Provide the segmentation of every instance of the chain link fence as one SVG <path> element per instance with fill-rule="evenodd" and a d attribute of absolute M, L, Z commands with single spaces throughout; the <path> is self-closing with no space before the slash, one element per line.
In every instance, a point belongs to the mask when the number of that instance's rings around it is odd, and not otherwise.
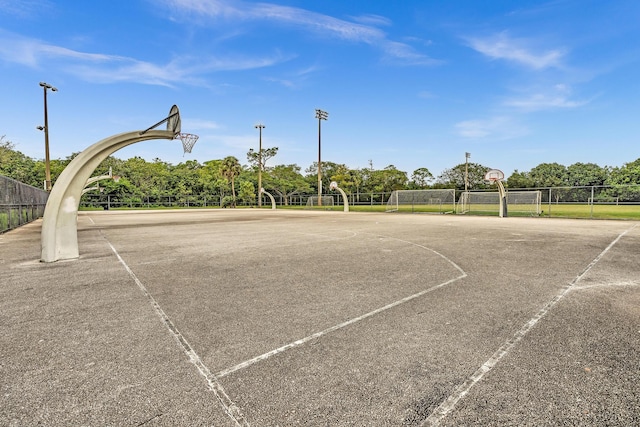
<path fill-rule="evenodd" d="M 541 211 L 538 215 L 544 217 L 631 219 L 640 219 L 640 184 L 613 186 L 553 187 L 523 188 L 507 188 L 507 192 L 526 191 L 539 191 L 541 196 Z M 103 194 L 99 193 L 87 193 L 82 197 L 80 207 L 86 209 L 136 209 L 206 207 L 227 207 L 230 196 L 210 195 L 152 196 Z M 383 193 L 347 193 L 350 206 L 358 210 L 367 211 L 384 211 L 391 192 Z M 290 194 L 285 197 L 273 192 L 277 207 L 305 208 L 309 197 L 317 197 L 317 193 L 311 194 Z M 342 206 L 341 196 L 336 192 L 326 192 L 322 195 L 334 198 L 333 208 L 337 210 Z M 238 198 L 236 206 L 257 206 L 257 200 L 244 201 Z M 456 191 L 456 203 L 464 191 Z M 270 206 L 270 202 L 263 199 L 263 206 Z M 486 192 L 495 192 L 495 189 L 487 189 Z"/>
<path fill-rule="evenodd" d="M 640 219 L 640 184 L 612 186 L 554 187 L 510 189 L 506 191 L 524 191 L 539 190 L 541 194 L 542 217 Z M 117 209 L 208 207 L 227 207 L 230 196 L 210 195 L 143 195 L 88 193 L 81 198 L 80 209 L 98 209 L 102 210 Z M 0 233 L 6 232 L 43 216 L 49 193 L 45 191 L 4 176 L 0 176 Z M 383 210 L 391 194 L 392 193 L 368 193 L 348 194 L 349 204 L 362 210 Z M 318 194 L 292 194 L 285 197 L 275 194 L 276 204 L 280 206 L 305 207 L 309 198 Z M 324 194 L 334 198 L 334 207 L 339 208 L 342 204 L 341 196 L 333 192 Z M 249 202 L 238 199 L 237 206 L 256 206 L 255 200 Z M 457 190 L 456 201 L 463 192 Z M 265 206 L 271 205 L 265 202 Z"/>
<path fill-rule="evenodd" d="M 603 186 L 561 187 L 540 188 L 542 195 L 542 216 L 557 217 L 586 218 L 618 218 L 622 219 L 631 218 L 640 219 L 640 184 L 627 184 L 629 185 Z"/>
<path fill-rule="evenodd" d="M 0 176 L 0 234 L 9 231 L 43 216 L 49 193 L 45 191 L 4 176 Z"/>

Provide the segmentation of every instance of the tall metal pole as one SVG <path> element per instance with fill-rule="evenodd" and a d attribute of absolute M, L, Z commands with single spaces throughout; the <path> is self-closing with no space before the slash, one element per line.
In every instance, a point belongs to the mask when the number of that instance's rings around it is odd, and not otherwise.
<path fill-rule="evenodd" d="M 43 87 L 44 93 L 44 122 L 45 144 L 45 187 L 46 191 L 51 191 L 51 183 L 50 162 L 49 145 L 48 122 L 47 95 L 47 89 L 51 89 L 54 93 L 58 89 L 44 82 L 40 82 L 39 85 Z"/>
<path fill-rule="evenodd" d="M 266 127 L 260 123 L 256 125 L 255 124 L 255 128 L 259 129 L 259 149 L 258 158 L 259 162 L 258 179 L 258 207 L 260 208 L 262 205 L 262 192 L 261 194 L 262 188 L 262 130 Z"/>
<path fill-rule="evenodd" d="M 468 192 L 469 181 L 468 178 L 468 159 L 470 158 L 470 154 L 469 152 L 465 152 L 465 193 Z"/>
<path fill-rule="evenodd" d="M 321 160 L 321 120 L 327 120 L 328 113 L 320 109 L 316 109 L 316 116 L 315 116 L 318 120 L 318 206 L 322 206 L 322 183 Z"/>

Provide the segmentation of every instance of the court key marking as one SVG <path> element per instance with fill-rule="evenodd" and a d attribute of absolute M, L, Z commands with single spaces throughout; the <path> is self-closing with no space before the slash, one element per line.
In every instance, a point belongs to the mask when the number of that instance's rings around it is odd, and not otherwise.
<path fill-rule="evenodd" d="M 228 416 L 239 426 L 247 426 L 249 425 L 240 410 L 230 398 L 215 376 L 211 372 L 175 325 L 131 269 L 119 254 L 115 248 L 105 237 L 105 239 L 118 260 L 123 266 L 133 280 L 150 302 L 156 313 L 173 336 L 190 360 L 197 368 L 200 373 L 207 381 L 208 387 L 212 391 L 223 407 Z"/>
<path fill-rule="evenodd" d="M 385 236 L 377 236 L 402 242 L 432 252 L 453 266 L 460 274 L 456 277 L 431 287 L 415 294 L 406 297 L 369 312 L 303 338 L 213 374 L 211 372 L 175 325 L 142 283 L 105 236 L 107 243 L 119 261 L 139 288 L 148 299 L 152 306 L 167 328 L 174 337 L 190 360 L 197 368 L 200 373 L 207 381 L 209 388 L 215 395 L 228 415 L 240 426 L 248 426 L 249 424 L 237 406 L 228 396 L 218 379 L 290 349 L 297 347 L 307 342 L 366 319 L 380 313 L 400 305 L 455 282 L 467 276 L 466 272 L 454 262 L 442 254 L 432 249 L 422 245 L 401 239 Z"/>

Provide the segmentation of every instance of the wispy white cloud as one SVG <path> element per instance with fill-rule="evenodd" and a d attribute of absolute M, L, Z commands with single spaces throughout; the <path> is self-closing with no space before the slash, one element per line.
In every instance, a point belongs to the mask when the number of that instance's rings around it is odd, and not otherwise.
<path fill-rule="evenodd" d="M 433 93 L 425 90 L 418 92 L 418 97 L 424 99 L 432 99 L 436 97 Z"/>
<path fill-rule="evenodd" d="M 534 94 L 529 97 L 522 99 L 515 99 L 506 101 L 504 105 L 520 108 L 529 111 L 531 111 L 560 108 L 575 108 L 587 104 L 587 101 L 574 101 L 562 96 L 550 96 L 546 94 Z"/>
<path fill-rule="evenodd" d="M 80 52 L 46 43 L 39 40 L 20 36 L 15 34 L 0 30 L 0 60 L 10 63 L 16 63 L 31 67 L 36 67 L 40 66 L 42 62 L 52 59 L 70 59 L 82 62 L 93 63 L 120 62 L 127 60 L 127 58 L 119 56 L 89 53 Z"/>
<path fill-rule="evenodd" d="M 401 60 L 403 64 L 410 65 L 436 65 L 442 63 L 442 61 L 434 59 L 419 53 L 409 45 L 403 43 L 386 40 L 381 42 L 379 46 L 386 55 L 387 61 L 391 59 L 396 59 Z"/>
<path fill-rule="evenodd" d="M 551 68 L 560 68 L 562 65 L 562 60 L 565 55 L 565 50 L 559 48 L 542 50 L 535 48 L 532 40 L 520 38 L 513 38 L 506 32 L 502 32 L 488 37 L 473 37 L 467 39 L 469 46 L 475 50 L 493 59 L 499 59 L 514 62 L 536 70 Z"/>
<path fill-rule="evenodd" d="M 255 143 L 255 135 L 213 135 L 209 138 L 216 144 L 234 149 L 240 150 L 246 154 L 247 147 L 252 147 Z"/>
<path fill-rule="evenodd" d="M 432 65 L 438 62 L 426 55 L 417 51 L 410 45 L 389 39 L 386 33 L 374 25 L 390 25 L 391 21 L 383 17 L 375 15 L 366 15 L 355 18 L 353 22 L 299 8 L 266 3 L 257 3 L 223 0 L 164 0 L 165 4 L 178 13 L 185 13 L 212 19 L 271 21 L 280 24 L 288 24 L 316 34 L 322 36 L 344 40 L 355 43 L 362 43 L 380 48 L 388 59 L 393 58 L 404 64 Z"/>
<path fill-rule="evenodd" d="M 273 77 L 264 77 L 264 80 L 269 82 L 276 83 L 287 88 L 292 89 L 296 88 L 298 85 L 294 80 L 290 79 L 281 78 Z"/>
<path fill-rule="evenodd" d="M 552 89 L 542 92 L 538 91 L 519 98 L 506 99 L 504 105 L 517 108 L 527 112 L 554 109 L 569 109 L 581 107 L 589 103 L 589 100 L 575 100 L 571 98 L 571 88 L 563 84 L 557 84 Z"/>
<path fill-rule="evenodd" d="M 388 26 L 392 26 L 392 21 L 385 17 L 379 15 L 369 14 L 364 15 L 356 16 L 351 17 L 354 21 L 365 25 Z"/>
<path fill-rule="evenodd" d="M 9 33 L 0 31 L 0 61 L 20 64 L 34 69 L 59 61 L 59 68 L 88 81 L 105 83 L 122 82 L 133 82 L 145 84 L 168 86 L 183 83 L 195 85 L 204 85 L 203 74 L 225 70 L 243 70 L 267 67 L 289 59 L 277 52 L 270 56 L 256 57 L 233 56 L 223 57 L 184 57 L 174 58 L 163 64 L 158 64 L 124 56 L 82 52 Z"/>
<path fill-rule="evenodd" d="M 18 17 L 22 19 L 28 19 L 29 17 L 38 15 L 42 13 L 47 13 L 51 11 L 53 7 L 51 1 L 47 0 L 22 0 L 18 1 L 14 0 L 0 0 L 0 15 L 4 14 Z"/>
<path fill-rule="evenodd" d="M 469 120 L 460 122 L 455 125 L 456 132 L 459 136 L 470 139 L 478 139 L 507 140 L 523 136 L 529 133 L 527 128 L 512 118 L 504 116 L 491 117 L 493 118 Z"/>
<path fill-rule="evenodd" d="M 301 87 L 308 78 L 321 68 L 317 66 L 313 65 L 296 71 L 289 72 L 285 77 L 279 77 L 269 76 L 262 78 L 269 82 L 276 83 L 287 88 L 292 89 L 297 89 Z"/>
<path fill-rule="evenodd" d="M 182 127 L 189 129 L 198 130 L 216 130 L 222 128 L 219 124 L 213 121 L 204 119 L 187 119 L 182 122 Z"/>

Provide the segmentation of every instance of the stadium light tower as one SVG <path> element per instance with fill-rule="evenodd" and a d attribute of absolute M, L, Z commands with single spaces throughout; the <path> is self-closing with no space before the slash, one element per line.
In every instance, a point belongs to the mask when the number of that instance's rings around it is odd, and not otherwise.
<path fill-rule="evenodd" d="M 469 181 L 468 178 L 468 159 L 470 158 L 470 154 L 469 152 L 465 152 L 465 192 L 468 192 Z"/>
<path fill-rule="evenodd" d="M 50 164 L 49 145 L 48 122 L 47 95 L 47 90 L 50 89 L 53 93 L 58 89 L 45 82 L 40 82 L 39 85 L 43 87 L 44 93 L 44 126 L 37 129 L 44 130 L 45 140 L 45 187 L 46 191 L 51 191 L 51 181 Z"/>
<path fill-rule="evenodd" d="M 253 126 L 259 130 L 259 146 L 258 159 L 259 163 L 258 178 L 258 207 L 260 208 L 262 205 L 262 192 L 261 194 L 262 188 L 262 131 L 265 127 L 263 124 L 259 123 Z"/>
<path fill-rule="evenodd" d="M 322 183 L 321 178 L 322 180 L 321 169 L 321 120 L 327 120 L 328 116 L 328 113 L 320 109 L 316 109 L 316 116 L 314 117 L 318 119 L 318 206 L 322 206 Z"/>

